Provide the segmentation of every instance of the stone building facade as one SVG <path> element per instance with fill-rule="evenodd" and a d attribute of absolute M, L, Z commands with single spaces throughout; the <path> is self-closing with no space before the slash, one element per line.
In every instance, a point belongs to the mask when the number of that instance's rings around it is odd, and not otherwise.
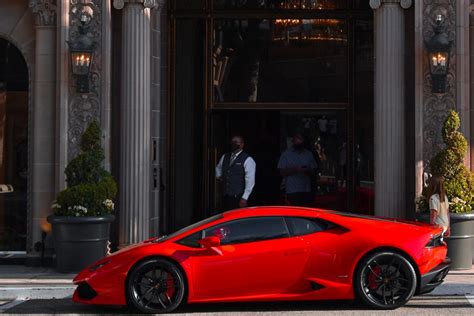
<path fill-rule="evenodd" d="M 15 171 L 0 174 L 0 182 L 23 183 L 17 195 L 0 199 L 0 252 L 36 255 L 35 244 L 42 239 L 42 231 L 48 231 L 46 220 L 57 192 L 65 187 L 64 167 L 77 154 L 79 136 L 93 119 L 100 121 L 107 166 L 119 182 L 116 221 L 111 238 L 114 245 L 119 247 L 174 230 L 213 213 L 218 207 L 217 190 L 212 167 L 233 133 L 247 134 L 250 154 L 254 149 L 258 166 L 273 165 L 290 134 L 299 128 L 326 147 L 329 161 L 316 186 L 316 201 L 333 201 L 330 193 L 344 194 L 341 210 L 359 212 L 358 208 L 368 208 L 372 214 L 403 218 L 414 218 L 414 197 L 421 192 L 428 161 L 442 146 L 440 126 L 449 108 L 460 112 L 462 131 L 470 144 L 474 134 L 473 90 L 474 78 L 474 2 L 469 0 L 366 0 L 272 1 L 179 0 L 0 0 L 0 49 L 4 49 L 0 82 L 7 101 L 0 101 L 0 114 L 7 113 L 0 125 L 0 136 L 7 140 L 2 150 L 2 169 Z M 433 93 L 426 44 L 432 36 L 437 16 L 441 16 L 452 45 L 445 93 Z M 94 43 L 92 63 L 88 77 L 90 89 L 87 93 L 78 92 L 76 77 L 72 74 L 70 43 L 78 41 L 80 23 L 87 24 L 87 37 Z M 267 190 L 259 187 L 254 205 L 278 202 L 279 192 Z M 335 80 L 341 72 L 347 97 L 339 98 L 338 87 L 321 88 L 326 80 Z M 23 122 L 24 136 L 11 136 L 10 122 Z M 327 77 L 304 72 L 304 63 L 312 63 L 314 69 L 326 69 Z M 302 89 L 302 81 L 309 82 L 307 92 L 277 94 L 279 89 Z M 256 33 L 259 37 L 255 43 L 263 47 L 257 54 L 246 46 Z M 25 107 L 20 121 L 11 109 L 21 104 Z M 464 163 L 474 169 L 472 145 Z M 17 231 L 18 242 L 8 241 L 7 231 Z M 257 133 L 269 150 L 258 151 Z M 25 170 L 12 163 L 20 159 L 27 159 Z M 274 179 L 271 167 L 260 179 Z M 20 55 L 25 66 L 12 62 Z M 15 73 L 28 73 L 22 82 Z M 8 139 L 18 139 L 16 145 L 8 146 Z M 308 60 L 307 51 L 319 57 Z M 242 82 L 252 91 L 243 93 Z M 20 142 L 27 149 L 20 152 Z"/>

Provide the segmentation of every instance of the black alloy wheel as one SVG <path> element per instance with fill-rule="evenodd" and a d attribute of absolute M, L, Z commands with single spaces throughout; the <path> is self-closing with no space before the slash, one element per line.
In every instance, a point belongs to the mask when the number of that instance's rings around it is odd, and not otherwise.
<path fill-rule="evenodd" d="M 186 285 L 183 274 L 175 264 L 163 259 L 156 258 L 144 261 L 134 268 L 128 279 L 127 290 L 128 301 L 136 308 L 140 311 L 146 313 L 168 313 L 178 308 L 184 299 L 186 291 Z"/>
<path fill-rule="evenodd" d="M 363 259 L 356 272 L 354 282 L 355 291 L 357 295 L 361 300 L 372 308 L 381 309 L 395 309 L 407 303 L 415 293 L 417 285 L 417 279 L 415 270 L 411 263 L 403 256 L 395 252 L 385 251 L 373 254 Z"/>

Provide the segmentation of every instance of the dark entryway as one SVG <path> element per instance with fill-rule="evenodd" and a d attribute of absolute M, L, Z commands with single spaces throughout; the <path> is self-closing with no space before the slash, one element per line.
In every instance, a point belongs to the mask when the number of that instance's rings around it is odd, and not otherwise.
<path fill-rule="evenodd" d="M 196 6 L 185 0 L 174 1 L 170 9 L 170 71 L 169 75 L 170 99 L 170 143 L 168 156 L 170 163 L 167 185 L 169 206 L 166 210 L 167 219 L 164 231 L 171 231 L 219 211 L 219 196 L 214 169 L 221 155 L 229 149 L 229 140 L 233 133 L 244 134 L 248 152 L 255 158 L 257 165 L 256 186 L 249 202 L 254 205 L 285 204 L 285 198 L 282 192 L 282 180 L 276 168 L 280 154 L 286 149 L 291 135 L 297 131 L 305 135 L 307 147 L 315 153 L 316 142 L 326 153 L 313 182 L 313 206 L 362 213 L 373 213 L 373 207 L 373 13 L 366 1 L 320 1 L 314 2 L 294 1 L 206 1 Z"/>
<path fill-rule="evenodd" d="M 7 184 L 13 186 L 14 192 L 0 194 L 0 251 L 26 251 L 27 212 L 28 161 L 28 71 L 26 63 L 20 51 L 10 42 L 0 37 L 0 184 Z"/>
<path fill-rule="evenodd" d="M 220 211 L 220 192 L 218 183 L 215 179 L 214 167 L 222 154 L 230 150 L 230 139 L 234 134 L 242 135 L 245 139 L 245 149 L 254 159 L 257 165 L 255 186 L 249 201 L 249 205 L 283 205 L 287 204 L 284 192 L 284 180 L 280 175 L 277 166 L 281 153 L 291 146 L 292 136 L 296 133 L 301 133 L 305 139 L 305 147 L 312 152 L 314 158 L 318 165 L 316 172 L 312 177 L 312 206 L 317 207 L 343 211 L 352 209 L 360 213 L 373 213 L 373 182 L 367 181 L 371 176 L 371 165 L 369 148 L 357 144 L 353 171 L 354 175 L 348 176 L 349 155 L 347 141 L 348 134 L 345 111 L 316 110 L 301 110 L 297 111 L 285 110 L 226 110 L 222 111 L 214 111 L 211 117 L 210 145 L 211 151 L 211 159 L 209 169 L 209 178 L 210 188 L 209 193 L 210 209 L 211 213 Z M 352 190 L 352 194 L 356 196 L 355 201 L 348 201 L 348 193 Z M 353 186 L 349 186 L 349 178 L 356 179 Z"/>

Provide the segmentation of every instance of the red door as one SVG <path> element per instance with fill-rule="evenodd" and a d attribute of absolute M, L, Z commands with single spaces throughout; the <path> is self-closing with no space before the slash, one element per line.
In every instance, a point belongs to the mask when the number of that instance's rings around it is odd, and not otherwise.
<path fill-rule="evenodd" d="M 269 240 L 235 244 L 221 246 L 222 255 L 211 250 L 192 258 L 194 286 L 193 290 L 197 299 L 209 299 L 225 297 L 233 297 L 257 295 L 276 293 L 283 293 L 300 279 L 309 256 L 310 247 L 301 237 L 287 237 Z"/>

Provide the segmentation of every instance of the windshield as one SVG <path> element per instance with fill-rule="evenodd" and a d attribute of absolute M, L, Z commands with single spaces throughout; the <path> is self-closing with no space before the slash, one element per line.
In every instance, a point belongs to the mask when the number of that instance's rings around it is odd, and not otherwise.
<path fill-rule="evenodd" d="M 223 214 L 218 214 L 200 221 L 188 226 L 181 229 L 169 235 L 163 236 L 157 239 L 155 242 L 162 242 L 173 238 L 177 236 L 187 232 L 195 228 L 217 220 L 223 218 Z"/>

